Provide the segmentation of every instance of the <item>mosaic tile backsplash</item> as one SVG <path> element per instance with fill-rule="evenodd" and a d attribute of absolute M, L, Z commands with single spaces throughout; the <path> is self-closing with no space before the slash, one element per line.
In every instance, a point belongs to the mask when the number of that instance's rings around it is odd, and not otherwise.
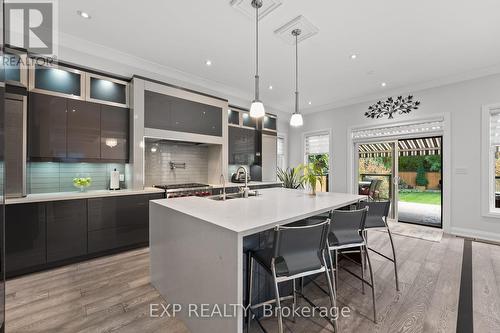
<path fill-rule="evenodd" d="M 208 183 L 208 146 L 197 145 L 168 141 L 154 142 L 146 142 L 145 159 L 145 185 L 150 186 L 157 184 L 192 183 Z M 169 163 L 171 161 L 178 163 L 186 163 L 186 169 L 178 168 L 171 170 Z"/>
<path fill-rule="evenodd" d="M 79 191 L 73 184 L 74 177 L 88 177 L 92 178 L 92 183 L 87 190 L 105 190 L 109 188 L 110 172 L 116 168 L 121 174 L 125 173 L 126 164 L 102 163 L 67 163 L 45 162 L 30 162 L 27 166 L 27 193 L 43 193 L 64 192 Z M 121 188 L 126 188 L 125 182 L 120 182 Z"/>

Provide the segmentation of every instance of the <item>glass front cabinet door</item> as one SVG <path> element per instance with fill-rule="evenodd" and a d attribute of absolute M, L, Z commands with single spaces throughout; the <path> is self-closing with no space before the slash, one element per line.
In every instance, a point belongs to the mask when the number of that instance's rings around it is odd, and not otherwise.
<path fill-rule="evenodd" d="M 73 99 L 85 99 L 85 73 L 79 70 L 62 66 L 49 66 L 34 64 L 30 70 L 30 74 L 29 87 L 30 91 L 42 93 L 61 97 L 65 97 Z"/>
<path fill-rule="evenodd" d="M 120 107 L 128 107 L 129 103 L 129 87 L 128 82 L 93 74 L 87 74 L 86 81 L 87 96 L 86 100 L 92 102 Z"/>

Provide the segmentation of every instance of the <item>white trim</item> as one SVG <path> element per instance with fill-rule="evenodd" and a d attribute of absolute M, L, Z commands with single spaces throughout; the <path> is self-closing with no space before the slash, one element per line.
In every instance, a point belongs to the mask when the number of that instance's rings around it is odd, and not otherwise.
<path fill-rule="evenodd" d="M 483 231 L 467 228 L 462 228 L 452 227 L 449 232 L 450 234 L 461 237 L 470 238 L 474 238 L 480 240 L 491 241 L 496 242 L 500 242 L 500 235 L 499 233 L 495 233 Z"/>
<path fill-rule="evenodd" d="M 409 125 L 432 121 L 443 121 L 443 130 L 423 133 L 419 135 L 413 134 L 407 136 L 401 135 L 375 138 L 372 140 L 382 140 L 386 141 L 392 139 L 408 137 L 428 136 L 437 135 L 442 136 L 442 149 L 443 163 L 442 167 L 443 189 L 443 204 L 442 225 L 443 231 L 448 233 L 451 229 L 451 206 L 452 184 L 451 179 L 452 169 L 451 146 L 451 117 L 450 113 L 446 112 L 434 117 L 420 117 L 407 121 L 398 122 L 388 121 L 384 123 L 373 126 L 365 125 L 358 125 L 349 127 L 347 133 L 347 167 L 348 193 L 356 193 L 357 187 L 356 181 L 354 174 L 356 160 L 354 157 L 354 149 L 355 142 L 352 137 L 352 132 L 356 130 L 370 128 L 376 128 L 392 126 L 400 126 Z"/>
<path fill-rule="evenodd" d="M 494 174 L 495 162 L 492 158 L 492 154 L 490 140 L 491 136 L 490 129 L 491 131 L 490 125 L 491 111 L 498 109 L 500 109 L 500 103 L 496 103 L 482 106 L 481 121 L 481 148 L 480 146 L 481 156 L 480 160 L 481 162 L 481 208 L 482 216 L 493 218 L 500 218 L 500 209 L 495 208 L 495 181 Z"/>
<path fill-rule="evenodd" d="M 285 168 L 289 167 L 289 158 L 288 139 L 288 133 L 286 132 L 277 132 L 277 136 L 278 140 L 280 138 L 284 140 L 284 166 Z"/>
<path fill-rule="evenodd" d="M 328 134 L 329 136 L 329 171 L 328 175 L 329 181 L 328 187 L 329 191 L 333 191 L 333 176 L 332 172 L 333 166 L 333 132 L 332 128 L 328 128 L 322 129 L 312 131 L 302 132 L 301 154 L 303 163 L 305 163 L 305 141 L 306 137 L 315 135 Z"/>

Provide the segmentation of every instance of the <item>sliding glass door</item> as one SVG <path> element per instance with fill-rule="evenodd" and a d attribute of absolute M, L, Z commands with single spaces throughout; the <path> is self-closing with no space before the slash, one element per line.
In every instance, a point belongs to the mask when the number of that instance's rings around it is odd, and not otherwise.
<path fill-rule="evenodd" d="M 398 168 L 398 221 L 436 227 L 442 227 L 442 136 L 432 137 L 413 138 L 398 140 L 399 157 Z"/>
<path fill-rule="evenodd" d="M 375 142 L 356 143 L 357 161 L 357 177 L 358 193 L 368 195 L 372 200 L 381 201 L 389 200 L 391 203 L 390 218 L 396 219 L 397 215 L 397 197 L 398 193 L 397 188 L 398 161 L 397 148 L 397 141 L 379 141 Z"/>
<path fill-rule="evenodd" d="M 404 138 L 388 141 L 373 141 L 356 143 L 355 147 L 356 155 L 356 166 L 358 193 L 367 195 L 374 201 L 387 200 L 391 202 L 390 218 L 397 221 L 435 227 L 442 227 L 442 137 L 437 135 L 432 137 L 424 137 Z"/>

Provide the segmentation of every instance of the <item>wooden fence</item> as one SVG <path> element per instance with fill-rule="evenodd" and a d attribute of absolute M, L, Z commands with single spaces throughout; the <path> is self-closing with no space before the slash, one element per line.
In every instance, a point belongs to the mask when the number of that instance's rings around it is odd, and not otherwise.
<path fill-rule="evenodd" d="M 428 189 L 440 189 L 441 172 L 426 172 L 426 176 L 429 182 L 427 186 Z M 407 184 L 413 187 L 417 186 L 416 185 L 416 172 L 399 172 L 399 175 L 402 180 Z"/>

